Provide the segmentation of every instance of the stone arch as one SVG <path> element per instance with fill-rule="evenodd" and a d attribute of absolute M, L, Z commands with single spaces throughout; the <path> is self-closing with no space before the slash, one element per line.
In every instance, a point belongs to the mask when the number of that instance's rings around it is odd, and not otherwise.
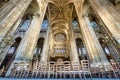
<path fill-rule="evenodd" d="M 18 28 L 17 32 L 21 33 L 22 32 L 23 33 L 27 31 L 31 23 L 33 14 L 29 13 L 25 13 L 23 16 L 21 21 L 18 27 Z"/>
<path fill-rule="evenodd" d="M 104 51 L 106 56 L 109 61 L 111 61 L 109 60 L 114 58 L 114 57 L 111 53 L 107 43 L 106 40 L 107 39 L 101 38 L 98 39 L 102 47 L 103 51 Z"/>
<path fill-rule="evenodd" d="M 52 22 L 50 26 L 52 26 L 57 23 L 62 22 L 60 23 L 64 23 L 63 26 L 64 24 L 67 28 L 69 26 L 65 23 L 67 23 L 66 20 L 62 19 L 57 19 L 53 21 Z"/>
<path fill-rule="evenodd" d="M 64 5 L 63 7 L 62 5 L 63 8 L 70 4 L 73 4 L 73 2 L 74 1 L 71 0 L 67 1 Z M 56 3 L 57 2 L 51 1 L 49 1 L 49 4 L 51 4 L 57 7 L 58 7 Z"/>
<path fill-rule="evenodd" d="M 76 39 L 76 43 L 77 47 L 81 47 L 79 46 L 83 45 L 83 40 L 80 38 L 76 38 L 75 41 Z"/>
<path fill-rule="evenodd" d="M 16 39 L 15 37 L 13 44 L 11 46 L 8 50 L 6 55 L 0 67 L 1 69 L 4 65 L 4 73 L 3 71 L 2 75 L 5 75 L 6 72 L 10 66 L 14 59 L 16 55 L 15 53 L 20 43 L 21 39 L 22 38 L 18 37 Z"/>
<path fill-rule="evenodd" d="M 46 40 L 42 37 L 40 37 L 37 42 L 34 54 L 41 54 L 43 49 L 44 44 L 44 40 Z"/>
<path fill-rule="evenodd" d="M 75 39 L 76 43 L 77 49 L 79 56 L 80 60 L 84 59 L 88 59 L 87 51 L 83 41 L 81 38 L 77 38 Z"/>

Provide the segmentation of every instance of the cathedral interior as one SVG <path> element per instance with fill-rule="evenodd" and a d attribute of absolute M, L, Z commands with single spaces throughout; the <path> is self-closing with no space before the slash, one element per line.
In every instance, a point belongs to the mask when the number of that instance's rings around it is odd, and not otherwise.
<path fill-rule="evenodd" d="M 120 0 L 0 0 L 0 78 L 8 78 L 23 79 L 27 78 L 52 79 L 68 79 L 73 78 L 71 79 L 102 78 L 108 78 L 120 79 Z"/>

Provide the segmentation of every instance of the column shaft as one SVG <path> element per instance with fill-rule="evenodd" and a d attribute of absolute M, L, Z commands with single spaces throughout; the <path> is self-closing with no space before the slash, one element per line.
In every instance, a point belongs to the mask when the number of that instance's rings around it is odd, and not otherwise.
<path fill-rule="evenodd" d="M 32 61 L 33 56 L 33 52 L 39 36 L 42 23 L 42 22 L 44 18 L 47 6 L 48 3 L 45 3 L 44 5 L 44 9 L 42 9 L 42 12 L 41 10 L 39 15 L 37 12 L 36 16 L 35 14 L 32 20 L 28 30 L 27 30 L 25 35 L 19 45 L 15 53 L 16 57 L 15 55 L 15 59 L 11 64 L 11 65 L 8 70 L 5 76 L 9 76 L 12 68 L 13 68 L 13 64 L 16 62 L 31 61 Z M 28 1 L 30 0 L 25 0 Z M 41 6 L 40 7 L 41 9 Z"/>
<path fill-rule="evenodd" d="M 8 35 L 17 35 L 15 33 L 18 27 L 21 27 L 19 26 L 22 20 L 22 18 L 19 18 L 13 27 L 9 32 Z"/>
<path fill-rule="evenodd" d="M 46 35 L 46 36 L 43 48 L 41 56 L 41 60 L 40 61 L 48 62 L 46 61 L 48 61 L 49 49 L 50 36 L 51 32 L 50 34 L 50 29 L 48 28 Z"/>
<path fill-rule="evenodd" d="M 15 59 L 20 60 L 20 59 L 31 60 L 33 56 L 31 55 L 33 55 L 32 51 L 33 49 L 35 44 L 36 44 L 40 30 L 40 24 L 39 26 L 40 20 L 39 22 L 40 17 L 36 15 L 32 17 L 34 18 L 33 19 L 29 28 L 22 40 L 16 52 L 17 54 Z"/>
<path fill-rule="evenodd" d="M 70 60 L 75 61 L 79 62 L 79 56 L 77 50 L 76 41 L 75 43 L 74 33 L 72 29 L 71 31 L 71 35 L 70 39 L 71 43 L 70 41 L 71 45 L 71 57 L 72 59 Z"/>
<path fill-rule="evenodd" d="M 24 12 L 28 7 L 32 0 L 12 0 L 7 3 L 9 5 L 2 6 L 4 7 L 0 9 L 0 42 L 4 36 L 6 36 L 7 33 L 11 28 L 20 15 L 24 13 Z"/>
<path fill-rule="evenodd" d="M 119 24 L 120 26 L 120 16 L 117 10 L 116 9 L 115 5 L 114 5 L 108 0 L 99 0 L 100 4 L 102 4 L 102 6 L 106 9 L 104 10 L 108 10 L 107 11 L 112 17 L 114 21 L 118 26 L 120 28 Z"/>
<path fill-rule="evenodd" d="M 111 33 L 114 38 L 115 36 L 115 38 L 120 45 L 120 29 L 118 24 L 111 15 L 111 13 L 110 13 L 104 8 L 100 2 L 102 0 L 89 0 L 90 4 L 93 9 L 99 16 L 102 20 Z"/>
<path fill-rule="evenodd" d="M 1 47 L 0 45 L 1 48 L 0 49 L 2 51 L 0 55 L 0 64 L 1 64 L 5 57 L 7 53 L 13 42 L 12 41 L 13 40 L 16 38 L 16 34 L 15 33 L 20 24 L 22 20 L 21 18 L 23 15 L 22 13 L 21 15 L 14 25 L 13 27 L 8 33 L 6 37 L 7 38 L 10 36 L 14 36 L 12 40 L 11 38 L 11 41 L 9 45 L 7 42 L 7 45 L 5 41 L 3 41 L 1 45 L 4 44 L 5 44 L 5 47 Z M 12 43 L 11 44 L 11 42 L 12 42 Z"/>
<path fill-rule="evenodd" d="M 80 19 L 79 20 L 79 24 L 80 22 L 81 29 L 83 36 L 86 47 L 88 51 L 89 56 L 93 64 L 98 63 L 100 63 L 100 58 L 98 54 L 98 51 L 97 50 L 94 42 L 95 42 L 93 38 L 92 39 L 92 34 L 89 29 L 87 25 L 86 24 L 85 20 L 82 18 Z"/>
<path fill-rule="evenodd" d="M 76 12 L 78 16 L 78 22 L 80 23 L 80 27 L 82 32 L 83 37 L 87 50 L 89 57 L 91 65 L 92 64 L 96 64 L 97 66 L 97 63 L 100 63 L 100 58 L 97 51 L 95 46 L 94 43 L 94 39 L 92 39 L 91 35 L 92 35 L 90 31 L 91 30 L 89 30 L 84 18 L 83 18 L 81 14 L 78 13 L 82 13 L 81 9 L 82 7 L 81 6 L 79 7 L 76 2 L 75 4 L 74 2 L 75 6 Z M 80 8 L 80 9 L 79 10 L 79 8 Z"/>
<path fill-rule="evenodd" d="M 16 54 L 17 54 L 15 59 L 18 60 L 22 60 L 20 59 L 27 60 L 32 60 L 33 54 L 34 49 L 38 39 L 40 32 L 41 27 L 45 14 L 47 6 L 47 2 L 44 7 L 45 7 L 43 11 L 42 10 L 41 15 L 36 15 L 34 16 L 30 26 L 22 40 L 19 46 L 18 47 L 17 52 L 16 50 Z"/>
<path fill-rule="evenodd" d="M 84 18 L 87 25 L 87 27 L 90 32 L 91 37 L 92 41 L 93 42 L 89 42 L 91 43 L 95 46 L 92 48 L 96 50 L 96 55 L 97 53 L 100 58 L 100 61 L 104 64 L 108 64 L 108 61 L 104 52 L 101 46 L 95 33 L 90 23 L 89 18 L 85 16 Z"/>

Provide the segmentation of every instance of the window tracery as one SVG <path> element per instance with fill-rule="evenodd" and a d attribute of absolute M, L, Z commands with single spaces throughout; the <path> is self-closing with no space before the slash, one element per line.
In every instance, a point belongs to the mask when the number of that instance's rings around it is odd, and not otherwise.
<path fill-rule="evenodd" d="M 55 36 L 55 40 L 58 42 L 64 41 L 65 40 L 65 36 L 62 34 L 58 34 Z"/>
<path fill-rule="evenodd" d="M 19 32 L 24 32 L 28 29 L 30 24 L 30 20 L 24 20 L 22 24 L 21 25 L 20 30 L 19 28 Z"/>

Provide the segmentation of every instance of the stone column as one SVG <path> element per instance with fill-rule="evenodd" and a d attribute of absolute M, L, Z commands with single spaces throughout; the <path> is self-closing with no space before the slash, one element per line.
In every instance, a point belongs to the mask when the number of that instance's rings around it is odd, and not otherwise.
<path fill-rule="evenodd" d="M 79 62 L 79 57 L 76 44 L 74 34 L 73 30 L 71 30 L 70 33 L 71 33 L 70 36 L 71 49 L 71 57 L 72 59 L 70 60 L 74 61 Z"/>
<path fill-rule="evenodd" d="M 16 35 L 15 32 L 16 32 L 18 27 L 20 27 L 20 24 L 22 20 L 22 17 L 20 17 L 17 21 L 13 27 L 9 32 L 8 35 Z"/>
<path fill-rule="evenodd" d="M 15 37 L 13 36 L 14 35 L 14 33 L 17 27 L 17 28 L 21 21 L 21 19 L 18 20 L 17 23 L 13 26 L 13 29 L 9 32 L 9 34 L 6 36 L 6 38 L 4 39 L 4 41 L 2 41 L 0 46 L 0 65 L 4 59 L 8 51 L 12 44 L 14 43 L 13 41 L 14 41 L 14 39 Z M 9 43 L 7 43 L 7 39 L 9 39 L 8 41 Z M 11 36 L 12 38 L 9 37 Z M 9 38 L 10 38 L 10 39 Z"/>
<path fill-rule="evenodd" d="M 93 38 L 92 39 L 92 34 L 89 29 L 88 26 L 87 26 L 85 21 L 84 18 L 79 18 L 79 21 L 81 29 L 83 36 L 84 41 L 89 55 L 90 61 L 92 64 L 96 64 L 96 65 L 100 64 L 100 58 L 98 54 L 98 52 L 94 43 L 95 42 Z"/>
<path fill-rule="evenodd" d="M 120 44 L 120 25 L 119 27 L 120 23 L 118 25 L 118 21 L 117 23 L 114 18 L 112 18 L 116 16 L 112 16 L 111 13 L 108 12 L 103 6 L 104 2 L 103 4 L 100 3 L 101 1 L 106 2 L 102 0 L 89 0 L 90 4 L 93 9 L 99 16 L 106 26 L 111 33 L 114 38 L 116 39 L 119 44 Z M 107 7 L 109 7 L 108 5 Z M 116 15 L 116 14 L 115 13 L 115 15 Z M 117 19 L 118 19 L 118 18 L 117 17 Z"/>
<path fill-rule="evenodd" d="M 32 20 L 30 26 L 25 35 L 20 43 L 20 46 L 19 44 L 18 48 L 16 52 L 16 55 L 15 60 L 29 60 L 27 61 L 32 60 L 33 56 L 33 52 L 38 39 L 40 32 L 41 27 L 45 14 L 47 7 L 47 3 L 48 5 L 47 1 L 44 5 L 44 10 L 43 8 L 40 14 L 37 13 L 34 15 Z"/>
<path fill-rule="evenodd" d="M 120 14 L 117 9 L 115 4 L 114 6 L 110 1 L 111 0 L 99 0 L 99 2 L 102 6 L 102 8 L 103 6 L 106 11 L 107 9 L 107 11 L 112 17 L 114 21 L 118 26 L 120 29 L 120 25 L 119 27 L 120 23 L 120 15 L 118 14 Z"/>
<path fill-rule="evenodd" d="M 28 30 L 27 30 L 25 35 L 21 41 L 15 53 L 16 57 L 15 55 L 15 59 L 12 63 L 7 72 L 5 76 L 9 76 L 10 72 L 11 72 L 11 68 L 12 68 L 14 63 L 16 62 L 31 61 L 32 61 L 34 48 L 36 47 L 37 42 L 40 32 L 41 27 L 45 14 L 48 3 L 47 2 L 44 4 L 44 8 L 40 11 L 40 13 L 41 14 L 37 13 L 34 15 Z M 29 0 L 25 0 L 27 1 Z"/>
<path fill-rule="evenodd" d="M 50 36 L 51 32 L 50 34 L 50 28 L 48 28 L 46 35 L 44 44 L 43 49 L 41 55 L 41 60 L 40 61 L 48 62 L 46 61 L 48 61 L 49 49 Z"/>
<path fill-rule="evenodd" d="M 91 42 L 90 40 L 89 43 L 91 43 L 91 48 L 94 50 L 92 50 L 95 55 L 96 53 L 96 58 L 99 58 L 100 59 L 100 63 L 104 64 L 108 64 L 109 63 L 103 50 L 101 46 L 95 33 L 94 30 L 91 25 L 88 17 L 86 16 L 84 16 L 84 21 L 85 19 L 86 25 L 86 29 L 89 30 L 89 34 L 86 35 L 90 35 Z M 85 29 L 85 28 L 82 28 L 82 30 Z M 82 27 L 82 26 L 81 25 L 81 27 Z M 84 27 L 85 27 L 85 26 L 84 25 Z M 85 34 L 85 33 L 84 32 L 84 34 Z M 92 45 L 93 45 L 93 46 L 92 47 Z"/>
<path fill-rule="evenodd" d="M 12 27 L 13 25 L 20 15 L 24 13 L 25 10 L 26 12 L 26 10 L 30 4 L 32 0 L 10 0 L 6 5 L 1 8 L 0 9 L 0 43 L 3 37 L 5 37 L 8 32 Z"/>
<path fill-rule="evenodd" d="M 18 28 L 22 20 L 22 17 L 24 14 L 21 14 L 21 16 L 19 18 L 16 23 L 14 24 L 13 28 L 7 33 L 6 37 L 4 38 L 4 41 L 2 41 L 0 46 L 0 65 L 4 59 L 5 57 L 8 52 L 8 51 L 13 43 L 14 43 L 14 40 L 16 38 L 15 33 L 18 27 Z M 9 43 L 8 44 L 6 39 L 9 39 L 10 38 L 10 40 L 8 40 Z M 4 46 L 2 46 L 3 44 Z M 10 37 L 11 37 L 11 38 Z"/>
<path fill-rule="evenodd" d="M 97 66 L 100 62 L 100 59 L 98 55 L 98 51 L 97 53 L 96 48 L 94 44 L 94 41 L 91 36 L 92 35 L 89 30 L 83 17 L 81 16 L 83 15 L 78 13 L 82 13 L 81 8 L 83 7 L 76 5 L 79 3 L 75 2 L 74 4 L 75 6 L 76 12 L 78 16 L 78 22 L 80 23 L 80 27 L 82 32 L 83 37 L 87 50 L 89 57 L 91 65 L 93 64 L 93 67 L 95 63 Z"/>
<path fill-rule="evenodd" d="M 35 46 L 35 45 L 37 42 L 40 31 L 40 26 L 42 23 L 42 21 L 40 21 L 40 14 L 35 14 L 33 17 L 32 22 L 31 20 L 31 24 L 25 35 L 20 43 L 20 45 L 19 45 L 17 50 L 15 54 L 16 54 L 15 60 L 19 60 L 23 59 L 24 60 L 29 60 L 27 61 L 32 60 L 33 54 L 33 50 Z"/>

